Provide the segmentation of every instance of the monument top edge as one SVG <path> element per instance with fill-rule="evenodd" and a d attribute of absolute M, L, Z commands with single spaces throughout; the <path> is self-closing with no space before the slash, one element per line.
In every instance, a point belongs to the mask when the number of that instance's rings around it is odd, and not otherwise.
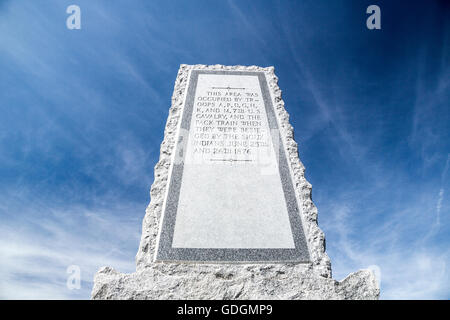
<path fill-rule="evenodd" d="M 262 67 L 254 65 L 249 66 L 239 65 L 224 65 L 218 64 L 212 65 L 196 64 L 192 65 L 186 64 L 180 64 L 180 69 L 210 70 L 239 71 L 257 71 L 269 73 L 274 73 L 275 69 L 274 66 Z"/>

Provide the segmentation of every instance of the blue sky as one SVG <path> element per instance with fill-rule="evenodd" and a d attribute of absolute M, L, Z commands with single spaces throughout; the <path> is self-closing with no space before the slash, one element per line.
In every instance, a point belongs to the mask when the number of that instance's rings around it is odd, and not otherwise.
<path fill-rule="evenodd" d="M 327 251 L 332 261 L 334 278 L 340 280 L 353 271 L 371 266 L 380 275 L 382 299 L 450 299 L 450 222 L 449 213 L 450 111 L 450 5 L 444 1 L 216 1 L 107 1 L 93 0 L 0 1 L 0 298 L 89 299 L 94 273 L 105 264 L 123 272 L 132 272 L 151 184 L 179 63 L 275 66 L 308 180 L 313 184 L 313 199 L 319 210 L 319 224 L 327 237 Z M 66 8 L 73 3 L 79 5 L 82 13 L 82 30 L 66 29 Z M 367 30 L 365 9 L 373 3 L 381 7 L 381 30 Z M 68 290 L 66 268 L 77 264 L 81 270 L 81 290 Z"/>

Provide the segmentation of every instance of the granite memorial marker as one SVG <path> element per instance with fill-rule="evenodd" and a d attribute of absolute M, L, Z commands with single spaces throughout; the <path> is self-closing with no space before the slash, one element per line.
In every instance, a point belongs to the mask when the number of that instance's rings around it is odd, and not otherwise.
<path fill-rule="evenodd" d="M 234 66 L 181 65 L 176 81 L 159 160 L 155 168 L 155 180 L 151 189 L 151 199 L 143 222 L 141 242 L 136 258 L 137 273 L 122 274 L 108 267 L 101 269 L 95 277 L 92 298 L 97 299 L 259 299 L 273 298 L 296 299 L 377 299 L 380 292 L 372 271 L 361 270 L 338 282 L 331 278 L 331 263 L 325 251 L 324 235 L 317 225 L 317 210 L 311 199 L 311 186 L 304 177 L 304 168 L 298 157 L 297 146 L 273 68 Z"/>
<path fill-rule="evenodd" d="M 290 261 L 309 262 L 309 255 L 286 155 L 278 130 L 278 125 L 264 72 L 257 71 L 227 71 L 193 70 L 190 75 L 185 104 L 179 128 L 178 140 L 175 151 L 173 165 L 169 174 L 169 184 L 164 206 L 156 254 L 156 261 Z"/>

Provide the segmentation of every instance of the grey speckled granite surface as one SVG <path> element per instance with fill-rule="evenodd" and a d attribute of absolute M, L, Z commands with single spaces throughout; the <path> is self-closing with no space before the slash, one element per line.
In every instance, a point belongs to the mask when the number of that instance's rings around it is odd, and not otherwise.
<path fill-rule="evenodd" d="M 161 145 L 159 162 L 155 165 L 155 179 L 151 189 L 151 202 L 147 208 L 143 222 L 141 242 L 136 258 L 136 272 L 132 274 L 122 274 L 109 267 L 102 268 L 95 276 L 92 299 L 379 299 L 379 286 L 372 271 L 362 270 L 351 274 L 340 282 L 331 279 L 331 262 L 325 251 L 325 238 L 317 223 L 317 210 L 311 199 L 311 185 L 304 177 L 305 169 L 298 156 L 297 144 L 294 140 L 293 129 L 289 121 L 289 116 L 285 109 L 273 67 L 264 68 L 253 66 L 231 66 L 181 65 L 176 81 L 163 141 Z M 159 224 L 168 180 L 168 173 L 175 144 L 178 125 L 180 121 L 189 74 L 191 69 L 212 70 L 258 71 L 265 73 L 290 169 L 309 251 L 311 263 L 298 264 L 263 263 L 253 264 L 227 264 L 153 263 Z"/>

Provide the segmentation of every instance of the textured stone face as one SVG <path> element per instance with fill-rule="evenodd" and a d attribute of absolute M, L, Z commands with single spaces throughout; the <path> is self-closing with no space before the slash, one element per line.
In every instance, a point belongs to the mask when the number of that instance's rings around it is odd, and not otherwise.
<path fill-rule="evenodd" d="M 351 274 L 339 282 L 332 279 L 318 276 L 303 265 L 262 265 L 258 264 L 246 265 L 218 265 L 176 266 L 167 264 L 162 266 L 148 268 L 132 274 L 121 274 L 109 268 L 103 268 L 95 276 L 95 282 L 92 294 L 92 299 L 150 299 L 154 300 L 177 299 L 252 299 L 266 299 L 339 300 L 348 299 L 369 300 L 378 299 L 379 293 L 378 285 L 372 271 L 362 270 Z"/>
<path fill-rule="evenodd" d="M 378 285 L 372 273 L 365 270 L 350 275 L 340 283 L 331 278 L 331 263 L 325 251 L 324 235 L 317 225 L 317 210 L 311 199 L 311 186 L 304 177 L 304 167 L 298 156 L 297 144 L 293 138 L 293 133 L 273 68 L 234 66 L 181 65 L 177 76 L 159 161 L 155 167 L 155 180 L 151 189 L 151 199 L 143 223 L 141 242 L 136 258 L 137 272 L 129 275 L 119 273 L 110 268 L 104 268 L 97 273 L 92 294 L 93 299 L 280 299 L 377 299 L 379 294 Z M 258 227 L 266 236 L 244 238 L 258 210 L 242 211 L 239 215 L 223 220 L 231 226 L 239 225 L 244 214 L 244 229 L 225 239 L 214 239 L 208 231 L 214 229 L 214 219 L 221 219 L 219 207 L 235 204 L 218 203 L 211 220 L 205 215 L 199 220 L 188 215 L 192 208 L 205 212 L 210 199 L 202 202 L 201 195 L 208 187 L 211 196 L 225 193 L 224 189 L 208 183 L 206 177 L 200 177 L 200 185 L 187 184 L 183 187 L 183 179 L 193 179 L 200 172 L 195 164 L 194 145 L 197 140 L 190 135 L 197 124 L 183 122 L 189 95 L 189 85 L 193 72 L 200 78 L 200 92 L 193 91 L 192 102 L 200 101 L 197 97 L 207 97 L 209 92 L 228 92 L 235 94 L 241 90 L 232 88 L 248 88 L 247 93 L 260 93 L 258 104 L 252 110 L 258 110 L 264 116 L 260 119 L 248 117 L 248 121 L 262 121 L 255 126 L 265 131 L 265 137 L 256 142 L 267 143 L 263 155 L 256 154 L 218 152 L 213 157 L 206 157 L 210 172 L 230 170 L 251 180 L 248 170 L 261 170 L 261 160 L 268 165 L 264 168 L 280 179 L 281 187 L 273 182 L 278 179 L 264 181 L 270 185 L 272 194 L 278 192 L 277 201 L 284 195 L 284 202 L 272 203 L 276 212 Z M 176 202 L 179 207 L 174 212 L 179 215 L 181 223 L 165 234 L 163 217 L 167 217 L 166 200 L 172 180 L 174 164 L 186 163 L 184 156 L 190 156 L 192 161 L 178 187 L 181 191 Z M 178 260 L 199 261 L 204 263 L 154 262 L 155 253 L 161 248 L 161 243 L 168 240 L 185 253 L 195 247 L 207 250 L 189 254 Z M 239 250 L 241 241 L 257 255 L 254 259 L 246 252 L 236 260 L 216 258 L 213 250 Z M 273 173 L 273 159 L 269 150 L 281 150 L 284 155 L 284 174 L 292 185 L 291 192 L 284 187 L 281 156 L 275 160 L 279 167 Z M 283 253 L 273 251 L 268 258 L 264 249 L 275 248 L 282 250 L 297 250 L 302 255 L 282 261 Z M 180 160 L 177 150 L 182 125 L 190 129 Z M 234 80 L 210 77 L 222 74 L 247 75 L 247 79 Z M 167 255 L 170 250 L 162 250 L 161 261 L 177 260 L 177 252 Z M 272 232 L 283 233 L 284 237 L 274 240 L 267 237 Z M 276 124 L 277 139 L 268 132 Z M 303 243 L 297 246 L 296 233 L 303 237 Z M 251 187 L 258 191 L 258 182 L 252 179 Z M 201 161 L 205 160 L 206 148 L 201 148 Z M 239 161 L 220 161 L 220 160 L 253 160 L 252 164 Z M 271 219 L 280 219 L 275 226 L 269 226 Z M 249 264 L 229 263 L 246 261 L 259 263 Z M 190 228 L 187 223 L 193 219 L 195 228 Z M 280 149 L 273 147 L 278 138 Z M 232 125 L 239 130 L 246 125 Z M 230 191 L 229 199 L 238 195 Z M 164 227 L 158 242 L 160 226 Z M 255 203 L 255 208 L 263 211 L 262 207 Z M 219 174 L 216 179 L 227 179 Z M 230 89 L 213 89 L 208 87 L 218 87 Z M 260 79 L 265 79 L 265 89 Z M 227 252 L 214 251 L 220 255 Z M 191 116 L 196 114 L 193 108 Z M 261 173 L 261 179 L 267 178 Z M 304 263 L 288 263 L 294 261 Z M 294 214 L 294 228 L 292 223 Z"/>

